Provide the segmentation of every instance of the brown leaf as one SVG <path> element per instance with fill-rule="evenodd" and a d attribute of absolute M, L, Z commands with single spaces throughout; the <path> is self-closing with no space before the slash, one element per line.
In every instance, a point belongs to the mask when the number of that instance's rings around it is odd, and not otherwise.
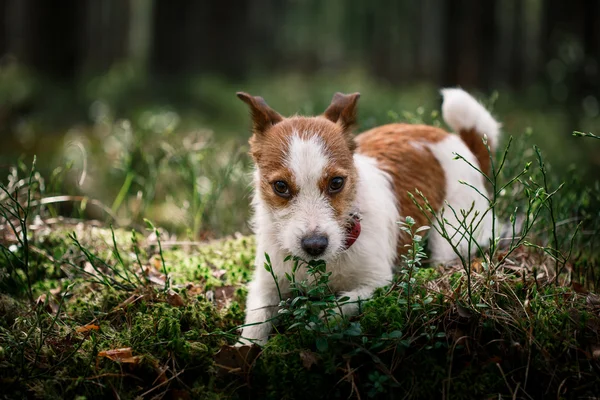
<path fill-rule="evenodd" d="M 299 353 L 303 366 L 308 370 L 310 370 L 312 366 L 317 364 L 318 362 L 318 356 L 316 353 L 306 350 L 304 350 Z"/>
<path fill-rule="evenodd" d="M 157 255 L 153 255 L 150 261 L 152 268 L 153 266 L 156 271 L 162 271 L 163 269 L 162 259 Z"/>
<path fill-rule="evenodd" d="M 122 348 L 110 350 L 102 351 L 98 352 L 98 357 L 104 357 L 116 362 L 125 363 L 135 364 L 139 363 L 141 356 L 133 356 L 132 350 L 129 346 L 128 348 Z"/>
<path fill-rule="evenodd" d="M 214 357 L 215 364 L 218 368 L 218 372 L 220 376 L 232 373 L 247 373 L 260 353 L 260 347 L 255 345 L 247 346 L 249 345 L 239 346 L 224 345 Z"/>
<path fill-rule="evenodd" d="M 162 275 L 154 274 L 150 274 L 148 277 L 148 281 L 159 286 L 164 286 L 166 282 L 165 276 L 161 274 Z"/>
<path fill-rule="evenodd" d="M 167 302 L 172 306 L 177 307 L 181 307 L 185 305 L 185 303 L 182 297 L 177 293 L 170 289 L 167 293 Z"/>
<path fill-rule="evenodd" d="M 92 330 L 97 331 L 101 328 L 97 325 L 93 324 L 88 324 L 77 328 L 76 331 L 77 332 L 82 333 L 87 332 Z"/>
<path fill-rule="evenodd" d="M 217 308 L 220 309 L 228 305 L 233 298 L 238 287 L 233 285 L 223 286 L 224 287 L 215 288 L 213 291 L 213 299 L 216 304 Z"/>
<path fill-rule="evenodd" d="M 91 263 L 88 261 L 86 261 L 84 265 L 84 271 L 90 275 L 93 276 L 98 276 L 98 273 Z"/>
<path fill-rule="evenodd" d="M 133 294 L 125 300 L 116 306 L 114 307 L 112 311 L 114 311 L 125 308 L 128 305 L 136 302 L 141 299 L 145 297 L 145 295 L 139 295 Z"/>
<path fill-rule="evenodd" d="M 479 273 L 483 272 L 483 266 L 481 260 L 477 259 L 471 263 L 471 270 L 475 272 Z"/>
<path fill-rule="evenodd" d="M 588 290 L 580 283 L 573 281 L 572 284 L 573 290 L 577 293 L 584 293 L 582 294 L 588 293 Z"/>
<path fill-rule="evenodd" d="M 43 307 L 45 311 L 52 314 L 56 314 L 58 311 L 58 304 L 54 301 L 54 297 L 52 295 L 48 300 L 48 297 L 46 293 L 42 294 L 36 299 L 35 304 L 35 308 L 39 308 Z"/>

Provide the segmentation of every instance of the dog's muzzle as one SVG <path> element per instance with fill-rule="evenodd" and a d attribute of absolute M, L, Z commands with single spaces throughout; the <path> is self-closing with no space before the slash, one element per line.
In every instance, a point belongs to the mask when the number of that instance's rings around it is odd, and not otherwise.
<path fill-rule="evenodd" d="M 301 239 L 301 246 L 304 251 L 312 257 L 316 257 L 324 253 L 329 243 L 327 236 L 319 234 L 313 234 L 315 235 L 306 236 Z"/>

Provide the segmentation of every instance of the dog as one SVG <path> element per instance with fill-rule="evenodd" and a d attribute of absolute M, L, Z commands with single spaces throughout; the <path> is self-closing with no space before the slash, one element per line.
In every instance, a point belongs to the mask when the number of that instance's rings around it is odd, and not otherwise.
<path fill-rule="evenodd" d="M 492 152 L 497 148 L 501 126 L 480 103 L 463 90 L 454 88 L 441 90 L 443 98 L 442 115 L 455 134 L 433 126 L 396 123 L 379 126 L 354 137 L 351 130 L 356 121 L 359 93 L 349 94 L 336 93 L 324 113 L 315 117 L 295 116 L 285 118 L 267 105 L 263 98 L 239 92 L 237 96 L 249 106 L 252 122 L 252 135 L 249 141 L 251 156 L 254 162 L 253 226 L 257 241 L 254 277 L 249 287 L 245 324 L 238 345 L 254 343 L 265 344 L 272 327 L 271 321 L 277 315 L 280 292 L 284 299 L 291 295 L 290 281 L 284 276 L 292 270 L 290 255 L 305 260 L 323 259 L 330 275 L 329 284 L 336 295 L 350 299 L 341 306 L 341 314 L 350 315 L 359 313 L 358 301 L 368 299 L 376 289 L 392 282 L 393 269 L 410 238 L 401 232 L 397 223 L 409 215 L 416 221 L 415 228 L 430 224 L 408 193 L 422 193 L 432 210 L 446 221 L 446 229 L 454 239 L 450 244 L 435 228 L 429 232 L 428 245 L 433 262 L 444 263 L 457 259 L 456 250 L 463 256 L 477 249 L 473 239 L 482 247 L 488 246 L 492 233 L 492 217 L 485 214 L 490 204 L 480 193 L 487 193 L 483 174 L 490 171 L 489 145 Z M 460 226 L 461 209 L 482 217 L 475 231 L 468 237 Z M 297 281 L 307 278 L 306 271 L 301 268 L 295 273 Z M 267 259 L 267 253 L 273 275 L 263 267 Z"/>

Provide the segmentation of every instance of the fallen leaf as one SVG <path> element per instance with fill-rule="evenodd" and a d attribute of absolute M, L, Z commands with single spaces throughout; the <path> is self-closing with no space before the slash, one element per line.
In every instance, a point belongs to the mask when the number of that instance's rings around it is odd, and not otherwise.
<path fill-rule="evenodd" d="M 54 297 L 52 295 L 48 300 L 48 297 L 46 293 L 42 294 L 36 299 L 35 303 L 35 307 L 38 308 L 43 307 L 45 311 L 52 314 L 56 314 L 58 311 L 58 304 L 54 301 Z"/>
<path fill-rule="evenodd" d="M 92 330 L 97 331 L 100 329 L 98 325 L 92 324 L 88 324 L 77 328 L 76 331 L 77 332 L 82 333 L 87 332 Z"/>
<path fill-rule="evenodd" d="M 89 261 L 86 261 L 84 265 L 84 271 L 90 275 L 93 276 L 98 276 L 98 272 L 97 271 Z"/>
<path fill-rule="evenodd" d="M 98 358 L 104 357 L 116 362 L 123 363 L 137 364 L 140 360 L 141 356 L 133 356 L 132 350 L 129 346 L 128 348 L 122 348 L 110 350 L 102 351 L 98 352 Z"/>
<path fill-rule="evenodd" d="M 220 309 L 228 305 L 233 298 L 238 287 L 233 285 L 225 286 L 213 289 L 213 300 L 216 304 L 217 308 Z"/>
<path fill-rule="evenodd" d="M 165 268 L 163 268 L 162 259 L 157 255 L 153 255 L 150 261 L 152 267 L 153 266 L 155 270 L 160 272 L 161 271 Z"/>
<path fill-rule="evenodd" d="M 317 364 L 318 362 L 318 356 L 316 353 L 306 350 L 304 350 L 299 353 L 303 366 L 308 370 L 310 370 L 312 366 Z"/>
<path fill-rule="evenodd" d="M 183 299 L 178 293 L 173 291 L 174 290 L 169 290 L 167 293 L 167 301 L 169 305 L 176 307 L 181 307 L 185 305 L 185 303 Z"/>
<path fill-rule="evenodd" d="M 483 266 L 481 260 L 477 259 L 478 260 L 474 260 L 471 264 L 471 270 L 475 272 L 480 273 L 483 271 Z"/>
<path fill-rule="evenodd" d="M 136 302 L 141 299 L 145 297 L 145 295 L 139 295 L 133 294 L 125 300 L 116 306 L 112 309 L 113 312 L 117 310 L 123 309 L 128 305 Z"/>

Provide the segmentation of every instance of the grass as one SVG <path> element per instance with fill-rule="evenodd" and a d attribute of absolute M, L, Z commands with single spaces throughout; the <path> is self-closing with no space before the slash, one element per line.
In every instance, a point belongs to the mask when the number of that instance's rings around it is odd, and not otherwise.
<path fill-rule="evenodd" d="M 88 157 L 75 157 L 50 174 L 40 174 L 34 165 L 18 164 L 3 183 L 0 198 L 0 376 L 3 398 L 232 398 L 390 398 L 593 397 L 600 392 L 600 316 L 598 243 L 600 187 L 576 177 L 563 184 L 528 131 L 506 144 L 490 176 L 489 212 L 509 223 L 517 239 L 506 243 L 493 239 L 489 250 L 445 268 L 426 264 L 426 231 L 416 231 L 409 217 L 398 227 L 413 239 L 392 285 L 378 290 L 373 299 L 361 303 L 361 315 L 351 318 L 334 316 L 340 302 L 329 288 L 326 264 L 297 260 L 298 268 L 308 268 L 315 281 L 297 282 L 293 299 L 283 299 L 275 333 L 264 348 L 233 347 L 244 315 L 245 285 L 252 277 L 254 238 L 240 234 L 210 241 L 206 239 L 245 229 L 249 163 L 235 146 L 225 147 L 197 132 L 184 136 L 168 136 L 173 115 L 157 113 L 151 125 L 132 128 L 127 122 L 101 113 L 95 128 L 109 131 L 101 152 L 115 168 L 115 177 L 103 181 L 93 145 L 83 148 Z M 415 113 L 390 113 L 388 118 L 439 123 L 438 116 L 419 108 Z M 469 232 L 481 217 L 464 214 L 464 230 Z M 110 181 L 111 201 L 95 196 Z M 163 206 L 165 219 L 143 220 Z M 73 181 L 84 193 L 64 193 Z M 73 146 L 74 154 L 82 155 L 81 147 Z"/>

